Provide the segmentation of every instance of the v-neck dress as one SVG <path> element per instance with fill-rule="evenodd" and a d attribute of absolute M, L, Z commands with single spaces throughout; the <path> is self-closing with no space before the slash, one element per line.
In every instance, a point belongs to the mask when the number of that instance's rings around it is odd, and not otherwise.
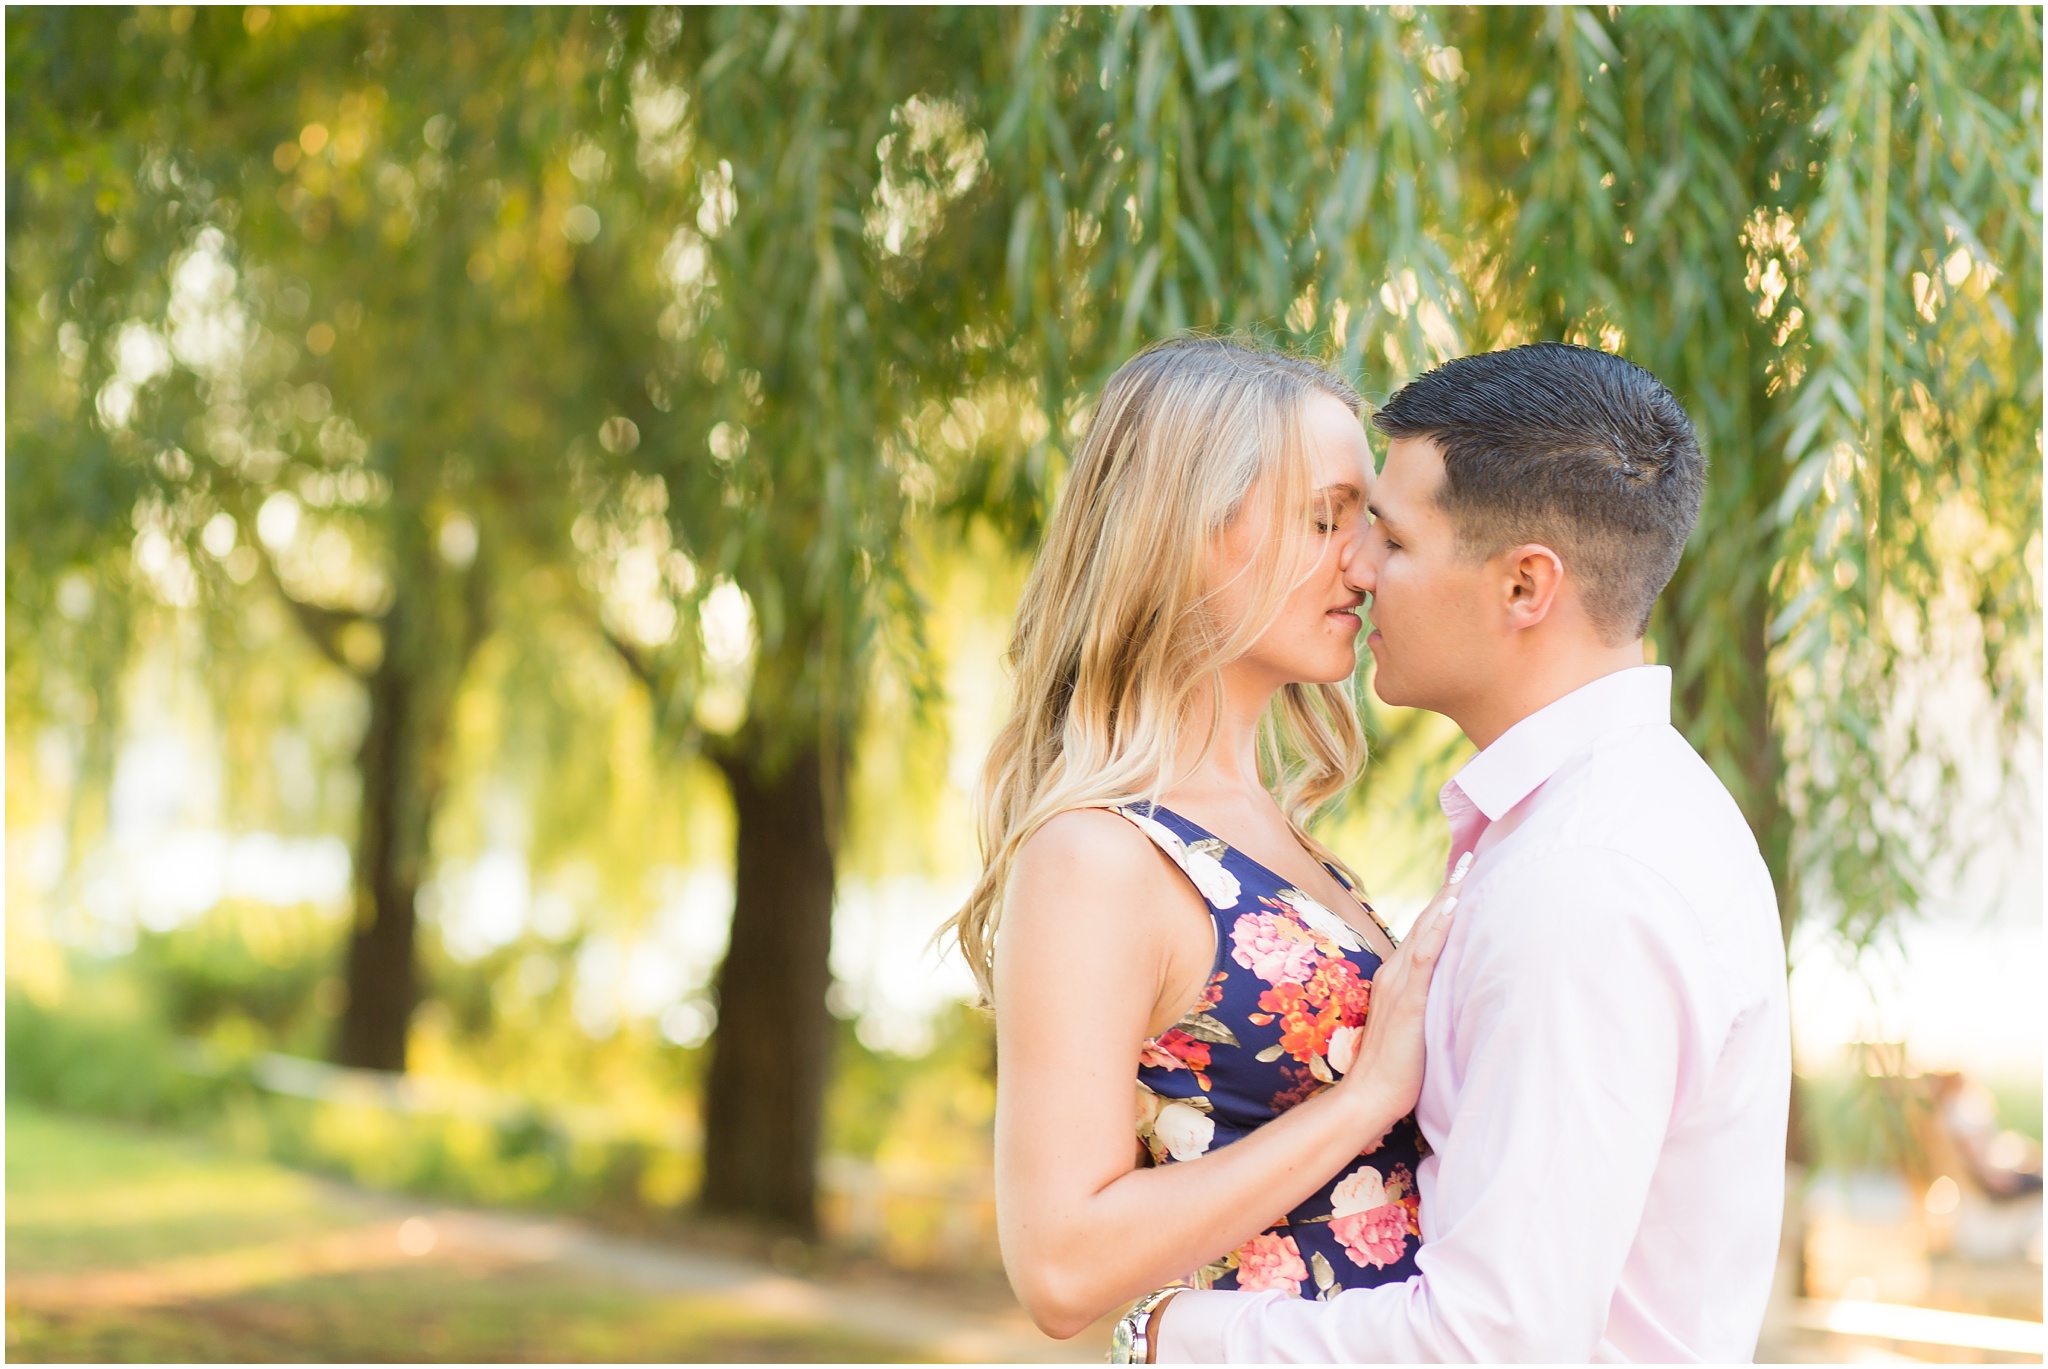
<path fill-rule="evenodd" d="M 1139 804 L 1112 809 L 1136 825 L 1186 874 L 1207 904 L 1215 924 L 1217 949 L 1203 999 L 1175 1027 L 1144 1043 L 1137 1072 L 1138 1135 L 1158 1165 L 1190 1160 L 1241 1138 L 1335 1082 L 1356 1060 L 1379 958 L 1343 919 L 1272 871 L 1169 809 Z M 1364 1152 L 1278 1222 L 1183 1281 L 1196 1288 L 1284 1291 L 1308 1298 L 1328 1298 L 1343 1290 L 1402 1281 L 1414 1275 L 1420 1237 L 1415 1168 L 1427 1150 L 1412 1116 L 1397 1122 L 1380 1144 Z M 1339 870 L 1325 866 L 1369 916 L 1378 917 Z"/>

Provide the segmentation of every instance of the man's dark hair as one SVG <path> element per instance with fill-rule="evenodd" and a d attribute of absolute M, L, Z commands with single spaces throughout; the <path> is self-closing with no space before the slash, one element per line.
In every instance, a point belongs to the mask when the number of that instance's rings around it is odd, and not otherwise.
<path fill-rule="evenodd" d="M 1583 600 L 1604 637 L 1616 644 L 1644 634 L 1654 602 L 1674 572 L 1701 506 L 1705 464 L 1692 424 L 1676 397 L 1647 370 L 1608 352 L 1557 343 L 1538 343 L 1452 360 L 1406 385 L 1373 417 L 1374 426 L 1392 438 L 1431 438 L 1442 450 L 1446 475 L 1438 499 L 1457 529 L 1461 550 L 1482 558 L 1523 543 L 1541 543 L 1556 551 L 1582 587 Z"/>

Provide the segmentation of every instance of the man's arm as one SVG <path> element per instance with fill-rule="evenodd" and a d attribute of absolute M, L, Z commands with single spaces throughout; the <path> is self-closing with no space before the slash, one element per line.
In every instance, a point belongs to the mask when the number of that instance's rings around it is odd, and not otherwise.
<path fill-rule="evenodd" d="M 1459 915 L 1449 982 L 1438 982 L 1429 1012 L 1451 1014 L 1430 1042 L 1452 1041 L 1452 1060 L 1430 1060 L 1461 1083 L 1433 1184 L 1424 1189 L 1426 1242 L 1417 1255 L 1419 1276 L 1403 1284 L 1347 1292 L 1324 1304 L 1275 1294 L 1185 1293 L 1168 1304 L 1158 1326 L 1160 1361 L 1587 1361 L 1597 1348 L 1679 1093 L 1711 967 L 1692 915 L 1669 885 L 1626 856 L 1603 850 L 1572 850 L 1501 870 L 1469 889 Z"/>

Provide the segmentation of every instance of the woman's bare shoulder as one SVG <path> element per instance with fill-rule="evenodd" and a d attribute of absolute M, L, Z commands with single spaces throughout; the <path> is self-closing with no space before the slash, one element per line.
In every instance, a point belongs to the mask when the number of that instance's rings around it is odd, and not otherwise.
<path fill-rule="evenodd" d="M 1049 820 L 1020 847 L 1013 870 L 997 950 L 998 1002 L 1035 1002 L 1039 993 L 1054 994 L 1066 1013 L 1083 998 L 1106 1010 L 1111 1003 L 1139 1012 L 1130 1024 L 1133 1032 L 1145 1028 L 1154 983 L 1187 957 L 1207 954 L 1206 908 L 1195 888 L 1132 822 L 1107 809 L 1072 809 Z"/>
<path fill-rule="evenodd" d="M 1130 820 L 1107 808 L 1088 807 L 1065 810 L 1041 825 L 1020 850 L 1020 858 L 1063 860 L 1086 858 L 1133 863 L 1154 848 L 1152 842 Z"/>
<path fill-rule="evenodd" d="M 1037 903 L 1034 893 L 1064 903 L 1069 895 L 1087 894 L 1094 898 L 1134 896 L 1149 902 L 1178 884 L 1194 897 L 1155 844 L 1129 820 L 1104 808 L 1080 808 L 1064 811 L 1046 822 L 1019 848 L 1012 887 L 1028 903 Z"/>
<path fill-rule="evenodd" d="M 1157 847 L 1130 820 L 1103 807 L 1071 807 L 1031 834 L 1018 853 L 1018 864 L 1050 871 L 1089 871 L 1100 878 L 1157 870 Z"/>

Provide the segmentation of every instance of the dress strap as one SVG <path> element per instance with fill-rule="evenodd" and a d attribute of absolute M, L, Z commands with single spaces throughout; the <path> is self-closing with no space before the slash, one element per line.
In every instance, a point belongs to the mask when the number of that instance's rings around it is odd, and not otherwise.
<path fill-rule="evenodd" d="M 1158 819 L 1163 815 L 1189 827 L 1194 827 L 1167 810 L 1153 805 L 1113 805 L 1107 809 L 1128 820 L 1149 838 L 1188 878 L 1213 911 L 1220 912 L 1237 907 L 1242 893 L 1241 881 L 1223 865 L 1220 855 L 1229 848 L 1221 840 L 1205 834 L 1189 840 Z"/>

